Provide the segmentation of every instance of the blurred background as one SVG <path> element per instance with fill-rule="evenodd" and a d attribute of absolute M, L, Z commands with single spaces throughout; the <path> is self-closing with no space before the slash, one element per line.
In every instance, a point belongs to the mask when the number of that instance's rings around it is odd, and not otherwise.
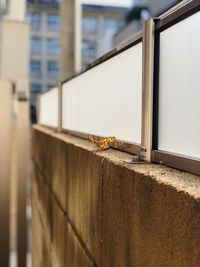
<path fill-rule="evenodd" d="M 133 35 L 142 29 L 143 22 L 149 18 L 158 16 L 176 4 L 181 1 L 173 0 L 93 0 L 82 0 L 76 1 L 75 11 L 70 3 L 75 1 L 43 0 L 27 0 L 26 15 L 27 21 L 31 23 L 30 46 L 30 63 L 29 67 L 30 81 L 30 97 L 32 108 L 32 120 L 35 121 L 34 109 L 36 101 L 37 94 L 48 89 L 53 87 L 60 79 L 63 80 L 95 60 Z M 75 40 L 76 44 L 72 42 L 71 52 L 64 50 L 69 49 L 69 36 Z M 77 14 L 74 22 L 74 16 L 70 16 L 74 12 Z M 76 31 L 75 36 L 68 31 Z M 75 47 L 76 59 L 73 51 Z M 75 60 L 74 64 L 69 62 Z"/>
<path fill-rule="evenodd" d="M 176 0 L 62 0 L 0 0 L 0 119 L 1 123 L 0 130 L 0 248 L 0 266 L 4 267 L 25 266 L 31 266 L 31 136 L 31 124 L 37 123 L 37 95 L 57 85 L 60 80 L 64 80 L 82 69 L 95 60 L 130 38 L 142 28 L 144 21 L 152 17 L 157 17 L 180 2 Z"/>

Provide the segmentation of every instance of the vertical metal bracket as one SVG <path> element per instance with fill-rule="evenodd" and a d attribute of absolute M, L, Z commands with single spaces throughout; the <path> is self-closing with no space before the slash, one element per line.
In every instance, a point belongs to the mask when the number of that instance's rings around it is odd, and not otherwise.
<path fill-rule="evenodd" d="M 152 18 L 144 23 L 143 36 L 143 65 L 142 88 L 142 123 L 141 142 L 141 146 L 140 159 L 149 162 L 151 161 L 152 139 L 152 132 L 153 110 L 153 77 L 154 55 L 154 22 Z"/>
<path fill-rule="evenodd" d="M 61 132 L 62 128 L 62 84 L 63 83 L 59 82 L 58 87 L 58 132 Z"/>

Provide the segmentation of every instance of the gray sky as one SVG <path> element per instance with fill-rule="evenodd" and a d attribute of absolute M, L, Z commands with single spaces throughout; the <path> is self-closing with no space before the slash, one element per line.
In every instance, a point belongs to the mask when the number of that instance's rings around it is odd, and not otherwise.
<path fill-rule="evenodd" d="M 111 6 L 121 6 L 130 7 L 133 1 L 134 0 L 79 0 L 83 3 L 88 4 L 106 5 Z"/>

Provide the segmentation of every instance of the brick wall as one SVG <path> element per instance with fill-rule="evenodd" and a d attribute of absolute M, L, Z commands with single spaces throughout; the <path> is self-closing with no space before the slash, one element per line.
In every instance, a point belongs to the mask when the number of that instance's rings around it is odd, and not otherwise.
<path fill-rule="evenodd" d="M 128 267 L 137 266 L 168 267 L 185 266 L 199 267 L 200 261 L 200 180 L 198 176 L 178 171 L 162 166 L 150 164 L 134 165 L 123 163 L 127 159 L 131 159 L 131 155 L 111 149 L 104 152 L 94 152 L 94 145 L 88 141 L 78 138 L 63 134 L 55 133 L 51 130 L 40 126 L 35 126 L 33 130 L 33 159 L 34 163 L 32 183 L 33 233 L 33 267 L 93 267 L 97 266 L 108 267 Z"/>

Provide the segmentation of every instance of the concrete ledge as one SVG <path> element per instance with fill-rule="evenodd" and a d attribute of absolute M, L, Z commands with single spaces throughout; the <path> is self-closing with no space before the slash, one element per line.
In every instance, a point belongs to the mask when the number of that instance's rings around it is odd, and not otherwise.
<path fill-rule="evenodd" d="M 36 125 L 33 130 L 33 143 L 34 147 L 33 156 L 36 166 L 36 170 L 43 179 L 38 186 L 33 179 L 33 188 L 42 187 L 35 192 L 41 192 L 33 195 L 34 203 L 39 201 L 39 205 L 34 205 L 34 209 L 40 209 L 43 218 L 48 218 L 45 214 L 45 206 L 48 210 L 48 204 L 41 204 L 49 201 L 49 197 L 55 200 L 52 219 L 53 231 L 53 248 L 60 261 L 58 266 L 62 266 L 63 251 L 59 243 L 62 239 L 62 230 L 66 241 L 66 266 L 101 266 L 111 267 L 140 266 L 165 267 L 178 266 L 183 267 L 189 266 L 198 267 L 200 260 L 200 177 L 181 171 L 155 164 L 147 164 L 133 165 L 125 163 L 125 159 L 131 159 L 133 155 L 111 149 L 101 152 L 95 152 L 95 147 L 91 142 L 61 133 L 57 133 L 44 127 Z M 47 190 L 44 194 L 50 197 L 39 196 L 46 185 Z M 43 232 L 48 236 L 52 224 Z M 48 226 L 47 219 L 43 220 Z M 64 224 L 66 231 L 62 229 Z"/>
<path fill-rule="evenodd" d="M 140 174 L 129 170 L 123 166 L 116 166 L 113 162 L 105 161 L 103 168 L 103 190 L 104 194 L 103 201 L 103 266 L 186 266 L 198 266 L 200 261 L 200 248 L 198 244 L 200 241 L 200 201 L 185 192 L 179 192 L 176 188 L 163 183 L 159 183 L 149 175 L 143 176 Z"/>

